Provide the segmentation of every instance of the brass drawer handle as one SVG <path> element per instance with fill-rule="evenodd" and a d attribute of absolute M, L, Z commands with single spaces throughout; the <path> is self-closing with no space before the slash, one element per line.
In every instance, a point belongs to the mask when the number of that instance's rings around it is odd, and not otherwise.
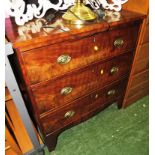
<path fill-rule="evenodd" d="M 121 38 L 117 38 L 114 42 L 114 46 L 118 48 L 122 46 L 123 46 L 124 42 L 125 41 Z"/>
<path fill-rule="evenodd" d="M 114 74 L 118 72 L 119 70 L 119 68 L 117 67 L 112 67 L 110 71 L 111 74 Z"/>
<path fill-rule="evenodd" d="M 57 63 L 60 64 L 66 64 L 70 62 L 71 61 L 71 57 L 68 55 L 62 55 L 57 58 Z"/>
<path fill-rule="evenodd" d="M 72 87 L 65 87 L 61 89 L 61 95 L 67 95 L 71 93 L 73 89 Z"/>
<path fill-rule="evenodd" d="M 113 88 L 111 91 L 110 89 L 107 93 L 107 95 L 110 95 L 108 96 L 113 95 L 116 93 L 116 92 Z"/>
<path fill-rule="evenodd" d="M 75 112 L 73 111 L 69 111 L 65 113 L 64 118 L 70 118 L 74 116 L 75 114 Z"/>

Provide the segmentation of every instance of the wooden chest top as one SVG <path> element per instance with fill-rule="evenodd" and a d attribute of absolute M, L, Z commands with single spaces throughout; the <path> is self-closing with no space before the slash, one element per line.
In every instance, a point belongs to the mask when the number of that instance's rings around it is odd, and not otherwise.
<path fill-rule="evenodd" d="M 78 35 L 79 38 L 92 35 L 96 33 L 106 31 L 110 29 L 112 29 L 121 25 L 121 26 L 131 24 L 145 17 L 145 15 L 140 14 L 124 10 L 120 11 L 122 12 L 117 12 L 107 11 L 106 15 L 103 20 L 97 21 L 93 23 L 79 27 L 80 26 L 70 25 L 66 25 L 60 18 L 56 19 L 53 23 L 49 23 L 50 26 L 52 26 L 56 27 L 56 29 L 50 28 L 52 29 L 46 28 L 42 28 L 43 23 L 44 25 L 45 19 L 35 19 L 27 23 L 23 26 L 17 26 L 14 21 L 14 19 L 6 19 L 6 36 L 8 40 L 12 43 L 14 48 L 20 48 L 21 51 L 24 51 L 48 45 L 58 43 L 64 41 L 77 39 L 74 35 Z M 29 29 L 33 29 L 32 31 Z"/>

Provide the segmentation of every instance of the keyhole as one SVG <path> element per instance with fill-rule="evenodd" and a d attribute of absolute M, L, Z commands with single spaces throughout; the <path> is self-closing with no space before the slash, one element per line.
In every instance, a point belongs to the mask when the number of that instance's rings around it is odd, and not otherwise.
<path fill-rule="evenodd" d="M 96 38 L 94 36 L 94 41 L 93 39 L 94 43 L 96 42 Z"/>

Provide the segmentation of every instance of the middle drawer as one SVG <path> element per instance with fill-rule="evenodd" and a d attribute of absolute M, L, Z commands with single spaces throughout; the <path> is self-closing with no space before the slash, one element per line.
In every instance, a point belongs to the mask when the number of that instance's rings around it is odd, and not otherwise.
<path fill-rule="evenodd" d="M 132 61 L 132 52 L 129 53 L 125 54 L 124 54 L 119 57 L 118 57 L 106 62 L 101 62 L 80 70 L 67 75 L 56 79 L 56 80 L 49 81 L 43 84 L 33 87 L 32 88 L 33 95 L 36 102 L 36 105 L 40 114 L 41 114 L 50 110 L 58 109 L 59 108 L 80 97 L 96 89 L 101 88 L 106 84 L 118 80 L 122 77 L 128 74 L 130 69 L 130 65 Z"/>

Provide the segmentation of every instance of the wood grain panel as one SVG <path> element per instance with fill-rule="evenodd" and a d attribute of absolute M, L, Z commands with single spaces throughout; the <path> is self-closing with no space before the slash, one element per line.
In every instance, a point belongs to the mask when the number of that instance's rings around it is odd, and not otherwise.
<path fill-rule="evenodd" d="M 5 124 L 5 136 L 6 142 L 5 140 L 6 144 L 5 142 L 6 147 L 5 148 L 5 154 L 10 155 L 22 155 L 22 153 L 20 149 L 15 140 L 11 134 L 7 126 Z"/>
<path fill-rule="evenodd" d="M 147 70 L 145 71 L 140 73 L 132 77 L 131 84 L 130 88 L 134 87 L 139 84 L 143 82 L 148 80 L 149 78 L 149 71 Z"/>
<path fill-rule="evenodd" d="M 136 12 L 146 14 L 148 13 L 149 4 L 149 0 L 141 0 L 140 2 L 136 0 L 129 0 L 128 2 L 123 5 L 123 9 L 125 9 Z"/>
<path fill-rule="evenodd" d="M 147 89 L 142 89 L 144 90 L 139 90 L 135 95 L 125 100 L 125 103 L 123 107 L 125 108 L 126 107 L 130 105 L 143 97 L 149 94 L 149 90 Z"/>
<path fill-rule="evenodd" d="M 144 36 L 142 40 L 142 44 L 150 42 L 149 41 L 149 24 L 146 24 L 144 31 Z"/>
<path fill-rule="evenodd" d="M 146 17 L 143 21 L 140 32 L 138 43 L 135 53 L 135 57 L 133 63 L 130 76 L 129 79 L 128 85 L 126 91 L 125 97 L 123 103 L 123 109 L 132 103 L 133 103 L 142 97 L 148 94 L 147 90 L 138 94 L 138 92 L 133 96 L 129 99 L 126 97 L 130 94 L 128 94 L 131 90 L 133 88 L 139 84 L 144 82 L 144 81 L 148 80 L 147 74 L 146 76 L 142 73 L 144 73 L 146 69 L 147 71 L 149 66 L 148 59 L 149 52 L 148 49 L 148 44 L 147 44 L 149 40 L 148 39 L 148 22 L 149 16 L 148 18 L 149 6 L 149 1 L 147 0 L 143 0 L 139 3 L 140 2 L 135 0 L 131 0 L 124 5 L 123 4 L 123 8 L 125 8 L 131 11 L 133 11 L 146 14 Z M 147 25 L 147 29 L 146 27 Z"/>
<path fill-rule="evenodd" d="M 141 83 L 130 89 L 129 93 L 128 94 L 127 98 L 132 98 L 130 97 L 136 96 L 137 92 L 139 93 L 139 92 L 147 90 L 148 92 L 149 88 L 149 81 L 147 81 L 149 80 L 145 81 Z"/>
<path fill-rule="evenodd" d="M 111 100 L 115 100 L 122 95 L 122 93 L 125 87 L 126 81 L 119 83 L 117 83 L 113 85 L 110 85 L 107 87 L 106 88 L 95 91 L 87 96 L 83 98 L 79 99 L 64 107 L 55 112 L 54 112 L 47 116 L 42 118 L 43 129 L 45 134 L 49 134 L 49 133 L 62 128 L 69 125 L 70 123 L 75 122 L 80 119 L 81 119 L 82 115 L 83 115 L 94 109 L 98 108 L 102 105 Z M 70 111 L 74 111 L 74 115 L 72 117 L 66 118 L 65 119 L 65 114 Z M 115 90 L 115 93 L 110 95 L 110 93 L 108 96 L 109 91 L 112 91 L 110 90 Z"/>
<path fill-rule="evenodd" d="M 56 80 L 49 82 L 46 83 L 42 85 L 38 85 L 38 86 L 33 88 L 33 95 L 36 101 L 36 106 L 39 108 L 40 114 L 49 110 L 53 110 L 65 105 L 68 102 L 70 102 L 79 97 L 88 93 L 97 88 L 101 88 L 102 87 L 107 83 L 109 83 L 119 79 L 123 76 L 128 75 L 130 69 L 130 65 L 132 61 L 132 53 L 128 53 L 123 55 L 116 59 L 115 58 L 109 61 L 100 63 L 99 64 L 95 64 L 91 66 L 86 69 L 70 74 L 67 76 L 59 78 Z M 72 92 L 71 93 L 67 95 L 63 95 L 61 94 L 61 90 L 66 87 L 70 87 L 72 88 Z M 118 72 L 111 73 L 112 68 L 118 68 Z"/>
<path fill-rule="evenodd" d="M 147 59 L 143 59 L 143 60 L 136 62 L 134 70 L 132 74 L 134 75 L 138 73 L 143 72 L 143 71 L 148 69 L 149 67 L 149 60 Z"/>
<path fill-rule="evenodd" d="M 6 108 L 9 114 L 11 121 L 13 125 L 13 129 L 12 127 L 13 132 L 15 135 L 18 143 L 23 153 L 25 153 L 33 149 L 33 145 L 29 137 L 22 121 L 19 115 L 15 106 L 15 105 L 12 100 L 10 100 L 6 102 Z"/>
<path fill-rule="evenodd" d="M 140 48 L 137 55 L 136 60 L 136 61 L 140 61 L 145 59 L 149 59 L 149 43 L 144 43 L 146 44 L 140 45 Z"/>
<path fill-rule="evenodd" d="M 35 84 L 40 82 L 45 81 L 70 71 L 81 67 L 86 66 L 96 61 L 103 60 L 120 54 L 121 53 L 126 52 L 134 48 L 136 44 L 136 42 L 138 31 L 138 26 L 133 26 L 129 28 L 129 27 L 111 31 L 106 33 L 102 33 L 94 36 L 73 42 L 64 43 L 56 45 L 49 46 L 32 50 L 26 52 L 22 55 L 27 71 L 31 84 Z M 58 57 L 62 55 L 68 55 L 71 57 L 71 61 L 68 63 L 63 65 L 58 63 L 57 62 Z M 120 47 L 115 47 L 114 44 L 115 40 L 119 38 L 121 38 L 124 42 L 122 46 Z M 97 46 L 98 50 L 94 50 L 95 46 Z"/>

